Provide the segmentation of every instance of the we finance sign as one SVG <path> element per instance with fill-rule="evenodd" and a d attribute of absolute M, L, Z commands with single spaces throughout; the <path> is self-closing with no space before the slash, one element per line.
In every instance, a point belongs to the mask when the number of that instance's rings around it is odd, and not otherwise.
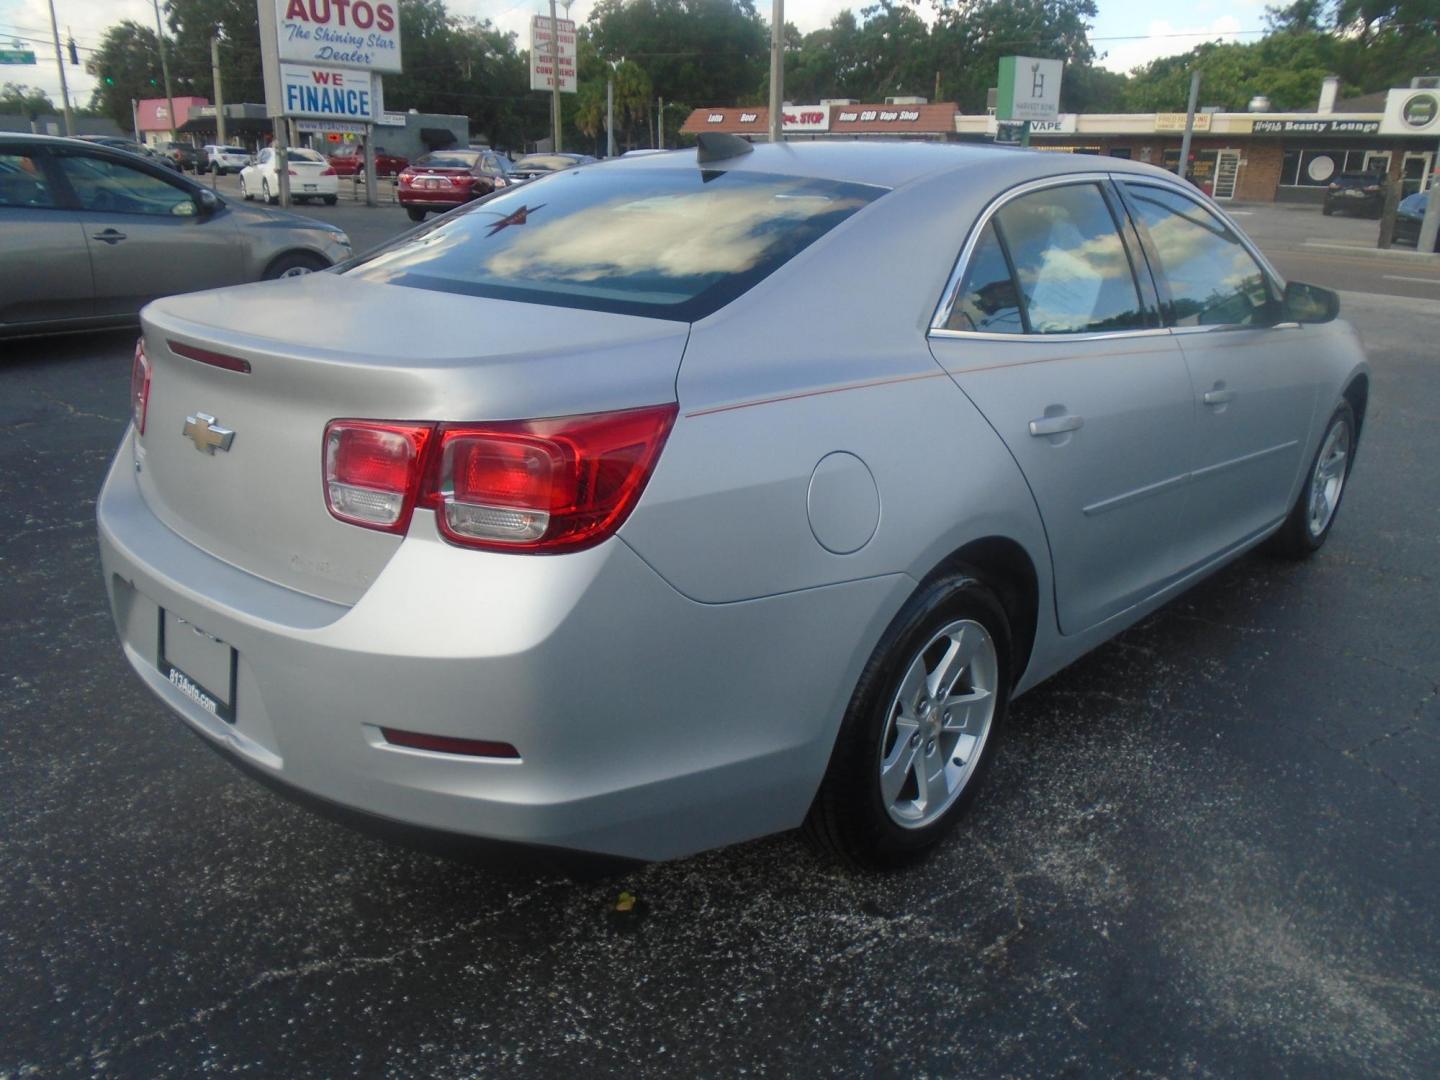
<path fill-rule="evenodd" d="M 317 67 L 284 63 L 280 65 L 281 89 L 284 115 L 296 117 L 363 122 L 372 122 L 377 119 L 377 96 L 374 91 L 372 74 L 364 71 Z"/>
<path fill-rule="evenodd" d="M 273 0 L 279 59 L 283 61 L 315 65 L 352 67 L 381 72 L 401 72 L 401 37 L 397 0 Z M 268 0 L 261 0 L 262 9 Z"/>

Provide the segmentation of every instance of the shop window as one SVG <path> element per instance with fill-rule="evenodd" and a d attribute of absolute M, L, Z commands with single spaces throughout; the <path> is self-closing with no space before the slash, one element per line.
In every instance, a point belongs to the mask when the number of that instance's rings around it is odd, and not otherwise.
<path fill-rule="evenodd" d="M 1109 156 L 1122 159 L 1128 160 L 1132 158 L 1132 149 L 1128 147 L 1112 147 L 1109 152 Z"/>

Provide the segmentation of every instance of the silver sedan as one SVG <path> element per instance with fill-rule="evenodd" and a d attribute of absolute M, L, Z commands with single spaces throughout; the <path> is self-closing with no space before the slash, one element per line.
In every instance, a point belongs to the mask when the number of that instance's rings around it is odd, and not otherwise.
<path fill-rule="evenodd" d="M 0 337 L 83 330 L 134 323 L 141 308 L 152 299 L 173 294 L 311 272 L 350 258 L 351 245 L 343 230 L 316 220 L 230 204 L 206 187 L 133 154 L 83 140 L 0 133 L 0 226 L 6 241 L 0 249 Z"/>
<path fill-rule="evenodd" d="M 1364 353 L 1328 291 L 1282 280 L 1232 221 L 1195 189 L 1138 162 L 971 147 L 857 143 L 760 146 L 704 135 L 698 151 L 612 161 L 500 192 L 333 273 L 157 301 L 145 310 L 133 381 L 134 416 L 98 503 L 102 562 L 124 651 L 146 685 L 200 735 L 270 781 L 344 807 L 430 830 L 641 858 L 667 858 L 803 825 L 818 845 L 857 865 L 891 865 L 920 855 L 953 826 L 981 783 L 1012 699 L 1255 545 L 1303 558 L 1325 544 L 1350 473 L 1370 389 Z"/>

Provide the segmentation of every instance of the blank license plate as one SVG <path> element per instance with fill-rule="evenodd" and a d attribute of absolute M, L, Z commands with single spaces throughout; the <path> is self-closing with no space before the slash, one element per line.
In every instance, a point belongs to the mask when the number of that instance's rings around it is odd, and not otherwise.
<path fill-rule="evenodd" d="M 314 191 L 318 190 L 318 184 L 304 184 L 303 187 L 305 191 Z"/>
<path fill-rule="evenodd" d="M 160 621 L 159 671 L 179 692 L 203 710 L 228 723 L 234 723 L 236 675 L 236 653 L 233 647 L 165 610 Z"/>

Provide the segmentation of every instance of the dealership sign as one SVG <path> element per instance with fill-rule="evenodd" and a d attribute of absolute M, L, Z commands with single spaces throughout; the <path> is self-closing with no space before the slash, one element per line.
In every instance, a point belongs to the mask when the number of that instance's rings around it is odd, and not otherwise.
<path fill-rule="evenodd" d="M 559 72 L 559 88 L 561 92 L 573 93 L 578 91 L 576 64 L 576 23 L 571 19 L 555 19 L 556 31 L 552 31 L 551 19 L 547 16 L 535 15 L 531 21 L 530 54 L 531 90 L 551 90 L 554 84 L 554 69 L 558 65 Z"/>
<path fill-rule="evenodd" d="M 340 120 L 365 123 L 376 120 L 377 96 L 374 91 L 372 74 L 368 72 L 282 63 L 280 69 L 283 109 L 286 116 Z"/>
<path fill-rule="evenodd" d="M 401 56 L 398 0 L 273 0 L 278 37 L 279 59 L 298 63 L 347 66 L 392 73 L 401 72 Z"/>

